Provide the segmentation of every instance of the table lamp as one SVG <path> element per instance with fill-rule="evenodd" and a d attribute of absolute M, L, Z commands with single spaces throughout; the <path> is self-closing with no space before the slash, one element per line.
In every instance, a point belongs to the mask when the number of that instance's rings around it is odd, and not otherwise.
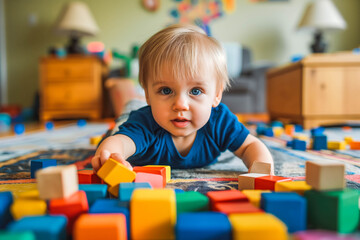
<path fill-rule="evenodd" d="M 330 30 L 342 30 L 346 28 L 346 23 L 344 19 L 331 0 L 315 0 L 307 5 L 300 21 L 298 25 L 298 29 L 309 29 L 314 31 L 314 41 L 311 46 L 312 53 L 322 53 L 326 51 L 327 45 L 323 38 L 323 32 Z"/>
<path fill-rule="evenodd" d="M 55 24 L 55 31 L 60 34 L 69 36 L 70 38 L 68 45 L 66 47 L 67 53 L 72 54 L 79 54 L 84 53 L 84 48 L 81 47 L 80 42 L 80 38 L 84 36 L 95 36 L 99 30 L 97 25 L 89 9 L 85 3 L 81 2 L 70 2 L 63 8 Z"/>

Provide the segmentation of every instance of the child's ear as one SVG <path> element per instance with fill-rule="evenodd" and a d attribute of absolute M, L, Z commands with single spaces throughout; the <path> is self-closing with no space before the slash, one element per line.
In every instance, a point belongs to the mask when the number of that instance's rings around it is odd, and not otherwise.
<path fill-rule="evenodd" d="M 222 97 L 223 90 L 223 86 L 221 86 L 218 90 L 215 97 L 213 101 L 212 107 L 216 107 L 220 104 Z"/>

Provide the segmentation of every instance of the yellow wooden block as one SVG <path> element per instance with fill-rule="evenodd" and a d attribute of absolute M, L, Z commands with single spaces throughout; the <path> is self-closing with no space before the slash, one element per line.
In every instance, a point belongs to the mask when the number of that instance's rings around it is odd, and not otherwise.
<path fill-rule="evenodd" d="M 103 165 L 96 174 L 102 179 L 109 185 L 113 187 L 123 182 L 133 182 L 136 176 L 136 173 L 130 170 L 124 166 L 124 165 L 113 159 L 109 158 Z"/>
<path fill-rule="evenodd" d="M 112 186 L 108 186 L 108 191 L 112 196 L 117 197 L 119 196 L 119 183 L 118 185 Z"/>
<path fill-rule="evenodd" d="M 304 192 L 311 189 L 311 186 L 309 185 L 304 181 L 291 181 L 287 182 L 276 182 L 275 185 L 275 191 L 278 192 L 295 192 L 299 194 L 300 195 L 304 195 Z"/>
<path fill-rule="evenodd" d="M 38 190 L 37 189 L 33 189 L 35 190 L 26 191 L 18 194 L 17 197 L 17 198 L 24 199 L 40 199 L 40 195 Z"/>
<path fill-rule="evenodd" d="M 272 130 L 273 128 L 273 132 L 275 137 L 280 137 L 283 133 L 284 135 L 284 128 L 280 127 L 273 127 Z"/>
<path fill-rule="evenodd" d="M 346 136 L 345 135 L 344 140 L 348 146 L 352 141 L 353 143 L 353 138 L 350 136 Z"/>
<path fill-rule="evenodd" d="M 344 141 L 328 141 L 328 145 L 327 145 L 329 150 L 346 150 L 346 142 Z"/>
<path fill-rule="evenodd" d="M 146 240 L 150 239 L 157 240 L 167 240 L 175 238 L 174 228 L 176 223 L 176 203 L 175 192 L 171 189 L 135 189 L 131 199 L 130 206 L 131 236 L 133 240 Z"/>
<path fill-rule="evenodd" d="M 296 139 L 304 141 L 308 141 L 309 140 L 308 136 L 301 134 L 297 134 L 299 135 L 295 135 L 294 134 L 293 139 Z"/>
<path fill-rule="evenodd" d="M 11 213 L 15 220 L 17 220 L 25 216 L 40 215 L 45 215 L 47 211 L 47 205 L 45 201 L 44 200 L 28 198 L 29 199 L 26 198 L 22 199 L 16 199 L 13 203 L 10 208 Z"/>
<path fill-rule="evenodd" d="M 90 144 L 93 145 L 98 145 L 101 140 L 102 140 L 102 136 L 100 135 L 98 136 L 94 136 L 90 138 Z"/>
<path fill-rule="evenodd" d="M 165 165 L 147 165 L 143 167 L 165 167 L 166 171 L 166 182 L 169 182 L 171 179 L 171 166 Z"/>
<path fill-rule="evenodd" d="M 78 180 L 77 167 L 74 165 L 65 165 L 61 166 L 57 166 L 44 168 L 37 171 L 36 174 L 37 186 L 39 191 L 39 195 L 41 199 L 46 200 L 57 198 L 66 198 L 78 191 Z"/>
<path fill-rule="evenodd" d="M 232 228 L 233 240 L 241 240 L 245 239 L 260 240 L 288 240 L 287 232 L 287 228 L 285 224 L 280 220 L 273 215 L 266 213 L 243 213 L 241 214 L 230 214 L 229 218 Z"/>
<path fill-rule="evenodd" d="M 255 206 L 260 208 L 261 194 L 264 193 L 269 193 L 272 191 L 268 190 L 261 190 L 249 189 L 247 190 L 242 190 L 242 194 L 243 193 L 246 195 L 250 202 L 251 203 Z"/>

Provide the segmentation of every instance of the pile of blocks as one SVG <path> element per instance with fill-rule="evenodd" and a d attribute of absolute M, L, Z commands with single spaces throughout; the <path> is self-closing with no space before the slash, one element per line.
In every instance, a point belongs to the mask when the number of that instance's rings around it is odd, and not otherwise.
<path fill-rule="evenodd" d="M 53 166 L 38 169 L 35 173 L 37 184 L 37 190 L 22 193 L 15 200 L 10 192 L 0 192 L 0 229 L 0 239 L 48 240 L 63 239 L 85 240 L 100 239 L 132 240 L 161 239 L 268 239 L 285 240 L 291 235 L 300 240 L 317 239 L 310 237 L 330 235 L 335 239 L 337 232 L 343 234 L 352 233 L 358 229 L 359 221 L 359 191 L 345 188 L 344 165 L 333 162 L 306 162 L 306 181 L 293 181 L 289 178 L 270 175 L 271 167 L 268 163 L 255 163 L 251 168 L 251 172 L 239 175 L 238 184 L 239 189 L 212 191 L 202 194 L 198 192 L 185 192 L 179 189 L 164 188 L 170 179 L 170 166 L 152 166 L 136 167 L 131 171 L 115 160 L 109 159 L 95 175 L 91 169 L 78 171 L 75 165 Z M 308 229 L 323 229 L 327 232 L 308 231 Z"/>

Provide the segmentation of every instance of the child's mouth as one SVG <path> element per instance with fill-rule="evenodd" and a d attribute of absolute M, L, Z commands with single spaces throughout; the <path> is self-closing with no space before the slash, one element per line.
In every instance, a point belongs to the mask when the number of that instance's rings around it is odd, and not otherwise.
<path fill-rule="evenodd" d="M 171 120 L 171 121 L 175 127 L 182 128 L 183 128 L 189 125 L 190 123 L 190 121 L 186 119 L 173 119 L 175 120 Z"/>

